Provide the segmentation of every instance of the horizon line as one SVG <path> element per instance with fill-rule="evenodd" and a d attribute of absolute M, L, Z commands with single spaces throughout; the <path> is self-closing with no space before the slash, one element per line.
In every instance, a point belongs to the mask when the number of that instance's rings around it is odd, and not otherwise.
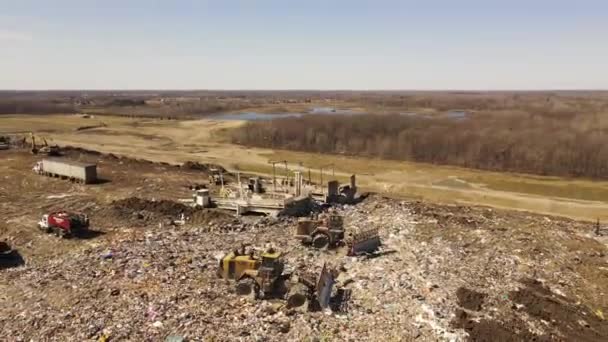
<path fill-rule="evenodd" d="M 141 92 L 145 91 L 152 92 L 170 91 L 183 92 L 216 92 L 220 91 L 231 92 L 295 92 L 299 91 L 304 92 L 608 92 L 608 88 L 554 88 L 506 89 L 502 89 L 498 88 L 494 89 L 438 89 L 374 89 L 328 89 L 296 88 L 276 89 L 268 88 L 261 89 L 231 88 L 226 89 L 218 88 L 168 88 L 164 89 L 160 88 L 69 88 L 62 89 L 34 88 L 28 89 L 0 89 L 0 92 L 32 92 L 36 91 L 41 92 L 83 92 L 87 91 L 96 92 L 108 92 L 112 91 L 133 92 Z"/>

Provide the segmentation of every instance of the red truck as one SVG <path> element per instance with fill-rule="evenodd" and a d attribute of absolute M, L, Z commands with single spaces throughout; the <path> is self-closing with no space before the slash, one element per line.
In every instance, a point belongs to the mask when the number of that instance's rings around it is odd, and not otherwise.
<path fill-rule="evenodd" d="M 70 212 L 61 211 L 43 215 L 41 220 L 38 223 L 38 227 L 42 230 L 48 233 L 54 233 L 56 236 L 63 237 L 71 236 L 83 231 L 88 230 L 89 226 L 89 220 L 87 214 L 68 213 Z"/>

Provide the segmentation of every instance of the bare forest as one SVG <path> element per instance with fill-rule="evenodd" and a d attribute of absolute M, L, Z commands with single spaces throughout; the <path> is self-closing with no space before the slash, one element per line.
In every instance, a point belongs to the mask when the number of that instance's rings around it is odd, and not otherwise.
<path fill-rule="evenodd" d="M 605 115 L 598 113 L 579 113 L 567 111 L 543 111 L 530 112 L 513 111 L 488 113 L 476 112 L 463 117 L 408 115 L 360 115 L 308 116 L 270 121 L 249 123 L 231 134 L 234 143 L 269 148 L 351 155 L 449 165 L 488 170 L 517 172 L 547 175 L 604 178 L 608 177 L 608 122 Z"/>

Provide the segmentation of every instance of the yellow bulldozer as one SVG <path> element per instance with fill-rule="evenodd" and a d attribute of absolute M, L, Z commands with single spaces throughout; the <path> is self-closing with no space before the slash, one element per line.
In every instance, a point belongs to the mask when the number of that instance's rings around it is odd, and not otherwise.
<path fill-rule="evenodd" d="M 284 285 L 284 280 L 290 277 L 284 273 L 284 264 L 281 258 L 281 253 L 271 249 L 267 250 L 258 257 L 252 249 L 247 253 L 246 246 L 242 246 L 240 250 L 236 250 L 224 256 L 220 261 L 220 275 L 226 279 L 233 279 L 237 281 L 236 292 L 240 295 L 250 295 L 254 298 L 259 298 L 270 297 L 279 293 Z"/>
<path fill-rule="evenodd" d="M 285 266 L 282 258 L 283 254 L 272 249 L 266 251 L 257 256 L 253 249 L 246 251 L 246 245 L 224 256 L 220 261 L 218 273 L 223 278 L 236 280 L 236 293 L 243 296 L 249 296 L 253 299 L 278 298 L 286 299 L 289 307 L 299 307 L 308 302 L 309 308 L 324 308 L 328 306 L 335 280 L 336 273 L 324 265 L 322 270 L 318 276 L 307 274 L 293 275 L 285 270 Z"/>

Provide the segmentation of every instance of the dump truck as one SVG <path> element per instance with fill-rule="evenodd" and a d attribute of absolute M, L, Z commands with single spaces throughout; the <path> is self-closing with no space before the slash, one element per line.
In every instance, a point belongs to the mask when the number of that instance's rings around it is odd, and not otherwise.
<path fill-rule="evenodd" d="M 89 229 L 89 219 L 86 214 L 74 213 L 63 211 L 59 211 L 47 214 L 44 214 L 38 224 L 39 229 L 48 233 L 53 233 L 57 236 L 62 237 L 69 237 L 81 233 Z"/>
<path fill-rule="evenodd" d="M 315 217 L 311 218 L 302 218 L 298 220 L 296 234 L 296 238 L 302 241 L 302 243 L 311 245 L 315 248 L 319 249 L 329 247 L 334 247 L 340 244 L 344 239 L 344 230 L 343 217 L 333 211 L 320 219 Z"/>
<path fill-rule="evenodd" d="M 97 180 L 97 173 L 96 164 L 91 164 L 57 158 L 48 158 L 38 162 L 33 166 L 33 171 L 41 175 L 44 175 L 52 177 L 58 177 L 68 179 L 71 181 L 78 182 L 85 184 L 95 183 Z"/>

